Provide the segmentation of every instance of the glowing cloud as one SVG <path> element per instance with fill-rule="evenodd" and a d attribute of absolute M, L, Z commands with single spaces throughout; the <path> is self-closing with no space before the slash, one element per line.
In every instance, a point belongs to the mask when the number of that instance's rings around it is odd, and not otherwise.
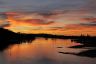
<path fill-rule="evenodd" d="M 8 27 L 4 27 L 11 30 L 15 32 L 19 32 L 30 33 L 49 33 L 53 34 L 51 33 L 58 34 L 64 34 L 69 35 L 67 34 L 72 35 L 72 34 L 75 35 L 80 35 L 82 32 L 82 34 L 86 34 L 95 35 L 95 30 L 93 29 L 96 29 L 96 27 L 94 23 L 95 23 L 95 19 L 93 18 L 88 19 L 86 18 L 88 14 L 85 13 L 86 14 L 82 14 L 85 12 L 84 11 L 72 12 L 65 13 L 65 11 L 60 11 L 57 13 L 58 12 L 53 13 L 53 12 L 49 14 L 35 13 L 29 12 L 31 13 L 27 12 L 21 12 L 23 13 L 19 12 L 7 12 L 6 14 L 8 19 L 6 19 L 10 22 L 10 26 Z"/>

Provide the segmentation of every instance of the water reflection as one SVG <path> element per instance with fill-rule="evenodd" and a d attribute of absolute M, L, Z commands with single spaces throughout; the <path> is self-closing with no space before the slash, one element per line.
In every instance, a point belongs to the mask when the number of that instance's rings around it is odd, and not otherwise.
<path fill-rule="evenodd" d="M 84 56 L 93 58 L 96 57 L 96 49 L 91 49 L 93 50 L 82 51 L 78 53 L 66 52 L 60 52 L 58 53 L 66 54 L 70 54 L 80 56 Z"/>
<path fill-rule="evenodd" d="M 69 39 L 48 39 L 40 38 L 36 38 L 36 39 L 31 42 L 33 43 L 23 42 L 21 43 L 23 44 L 15 44 L 10 46 L 5 50 L 0 55 L 3 60 L 2 62 L 7 62 L 4 64 L 96 64 L 96 58 L 92 59 L 85 56 L 86 57 L 82 57 L 76 56 L 78 54 L 72 54 L 75 53 L 80 53 L 82 51 L 90 50 L 87 48 L 78 48 L 80 49 L 68 48 L 72 46 L 78 46 L 82 44 L 78 43 L 74 42 L 76 41 L 72 41 Z M 3 54 L 3 56 L 1 56 L 2 54 Z"/>

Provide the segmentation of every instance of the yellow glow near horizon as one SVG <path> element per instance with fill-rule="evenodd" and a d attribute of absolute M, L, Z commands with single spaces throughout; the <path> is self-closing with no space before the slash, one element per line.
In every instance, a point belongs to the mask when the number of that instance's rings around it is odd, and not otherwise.
<path fill-rule="evenodd" d="M 41 25 L 35 24 L 33 23 L 33 24 L 29 22 L 26 22 L 25 19 L 21 18 L 24 20 L 20 20 L 14 19 L 14 17 L 10 15 L 8 15 L 8 19 L 6 20 L 8 20 L 10 24 L 11 25 L 4 28 L 11 30 L 15 32 L 28 33 L 46 33 L 50 34 L 63 35 L 75 35 L 86 34 L 84 35 L 88 34 L 94 36 L 96 36 L 96 29 L 95 31 L 96 27 L 96 26 L 82 26 L 77 24 L 73 25 L 75 24 L 68 24 L 67 26 L 67 23 L 66 25 L 67 19 L 65 23 L 65 21 L 60 22 L 56 22 L 50 25 Z M 14 15 L 16 13 L 10 13 Z M 49 28 L 51 27 L 57 27 L 55 28 Z M 35 21 L 32 20 L 32 22 L 35 22 Z"/>

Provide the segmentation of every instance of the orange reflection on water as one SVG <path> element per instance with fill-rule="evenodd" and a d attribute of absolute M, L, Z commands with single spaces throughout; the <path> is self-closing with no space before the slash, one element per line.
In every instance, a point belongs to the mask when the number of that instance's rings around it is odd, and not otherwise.
<path fill-rule="evenodd" d="M 47 40 L 43 38 L 38 38 L 35 40 L 31 42 L 33 43 L 27 43 L 17 44 L 10 46 L 6 51 L 5 49 L 6 58 L 10 61 L 23 59 L 22 60 L 30 59 L 34 60 L 32 59 L 36 60 L 42 58 L 47 58 L 52 60 L 56 60 L 54 61 L 59 60 L 60 60 L 58 54 L 57 46 L 58 47 L 65 47 L 63 48 L 75 45 L 79 45 L 81 44 L 77 44 L 73 42 L 70 41 L 72 40 L 68 40 L 54 39 L 49 39 Z"/>

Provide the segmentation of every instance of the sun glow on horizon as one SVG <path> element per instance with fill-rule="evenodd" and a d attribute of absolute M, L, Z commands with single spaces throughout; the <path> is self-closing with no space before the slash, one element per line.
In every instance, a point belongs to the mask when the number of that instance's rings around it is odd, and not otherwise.
<path fill-rule="evenodd" d="M 85 19 L 80 20 L 80 17 L 78 20 L 76 17 L 70 18 L 72 17 L 66 17 L 62 14 L 64 13 L 57 15 L 59 14 L 55 15 L 51 15 L 47 16 L 48 17 L 38 14 L 32 14 L 34 13 L 30 14 L 28 14 L 22 13 L 24 14 L 20 13 L 13 13 L 9 12 L 11 13 L 6 13 L 7 15 L 7 21 L 9 22 L 9 26 L 6 26 L 3 28 L 8 29 L 14 32 L 29 33 L 37 33 L 35 34 L 40 33 L 54 34 L 59 35 L 79 35 L 83 34 L 86 35 L 88 34 L 94 36 L 96 35 L 96 26 L 87 25 L 89 26 L 86 25 L 88 24 L 83 25 L 79 24 L 83 22 L 83 23 L 87 23 L 85 22 L 89 23 L 89 21 L 84 21 L 87 19 L 83 20 Z M 37 19 L 36 17 L 37 15 Z"/>

